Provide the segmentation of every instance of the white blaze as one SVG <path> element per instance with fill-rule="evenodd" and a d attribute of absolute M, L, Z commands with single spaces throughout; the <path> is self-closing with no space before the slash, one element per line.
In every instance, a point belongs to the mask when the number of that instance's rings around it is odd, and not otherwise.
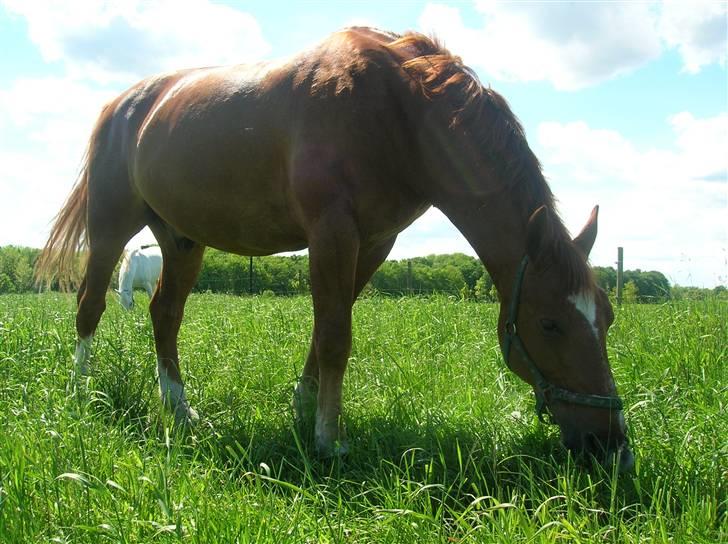
<path fill-rule="evenodd" d="M 598 330 L 596 324 L 596 305 L 593 293 L 589 292 L 581 292 L 569 296 L 568 299 L 585 318 L 589 324 L 595 336 L 598 338 Z"/>

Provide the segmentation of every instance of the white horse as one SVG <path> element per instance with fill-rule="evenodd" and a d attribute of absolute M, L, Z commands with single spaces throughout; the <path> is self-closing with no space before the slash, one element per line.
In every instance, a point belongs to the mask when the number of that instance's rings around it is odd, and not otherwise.
<path fill-rule="evenodd" d="M 119 274 L 119 288 L 117 292 L 120 297 L 120 301 L 123 307 L 128 310 L 134 307 L 133 292 L 134 287 L 145 289 L 151 298 L 162 268 L 162 257 L 160 247 L 154 246 L 144 246 L 140 248 L 125 252 Z"/>

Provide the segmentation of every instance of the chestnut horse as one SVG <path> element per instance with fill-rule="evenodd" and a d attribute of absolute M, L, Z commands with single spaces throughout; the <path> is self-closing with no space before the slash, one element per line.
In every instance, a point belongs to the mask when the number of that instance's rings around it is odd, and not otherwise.
<path fill-rule="evenodd" d="M 185 70 L 145 79 L 105 106 L 92 134 L 80 178 L 57 217 L 38 266 L 39 278 L 67 277 L 76 252 L 87 248 L 87 266 L 78 293 L 76 365 L 85 367 L 114 266 L 128 240 L 146 225 L 153 231 L 163 254 L 163 272 L 150 306 L 155 339 L 161 398 L 180 423 L 198 418 L 186 396 L 179 364 L 177 338 L 186 298 L 195 283 L 206 245 L 242 255 L 265 255 L 308 247 L 314 323 L 310 350 L 293 398 L 300 418 L 315 420 L 315 444 L 322 455 L 341 454 L 348 448 L 342 418 L 342 383 L 351 346 L 352 304 L 394 244 L 397 234 L 433 205 L 439 208 L 467 239 L 491 275 L 502 300 L 498 330 L 504 356 L 511 369 L 535 389 L 539 414 L 548 411 L 570 449 L 589 452 L 626 470 L 633 464 L 621 407 L 607 357 L 606 335 L 613 318 L 609 300 L 595 283 L 586 260 L 597 234 L 597 207 L 581 233 L 572 241 L 555 210 L 553 197 L 520 124 L 500 95 L 480 83 L 473 71 L 434 40 L 416 33 L 398 35 L 367 28 L 349 28 L 332 35 L 318 46 L 285 62 Z"/>

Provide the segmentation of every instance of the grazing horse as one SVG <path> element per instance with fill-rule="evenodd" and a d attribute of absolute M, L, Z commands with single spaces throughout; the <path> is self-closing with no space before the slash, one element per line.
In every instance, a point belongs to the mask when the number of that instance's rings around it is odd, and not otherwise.
<path fill-rule="evenodd" d="M 133 288 L 143 288 L 151 298 L 162 269 L 162 255 L 158 246 L 152 245 L 146 245 L 125 253 L 119 272 L 119 288 L 117 292 L 120 298 L 120 302 L 125 309 L 129 310 L 134 307 Z"/>
<path fill-rule="evenodd" d="M 179 364 L 177 338 L 187 297 L 196 280 L 206 245 L 242 255 L 265 255 L 308 247 L 314 320 L 310 350 L 293 397 L 299 418 L 315 422 L 315 442 L 320 455 L 342 454 L 348 449 L 342 415 L 342 383 L 351 347 L 352 304 L 394 244 L 397 235 L 433 205 L 440 209 L 467 239 L 491 275 L 502 300 L 497 333 L 509 368 L 534 388 L 539 415 L 547 412 L 560 429 L 565 446 L 627 469 L 633 464 L 621 405 L 607 358 L 606 335 L 614 316 L 606 294 L 596 285 L 586 259 L 597 235 L 597 207 L 573 241 L 556 212 L 553 197 L 521 126 L 502 96 L 480 83 L 475 73 L 433 39 L 417 33 L 398 35 L 367 28 L 349 28 L 334 34 L 314 48 L 285 62 L 183 70 L 145 79 L 105 106 L 92 134 L 80 178 L 57 217 L 38 265 L 39 278 L 67 275 L 76 252 L 87 247 L 87 267 L 78 291 L 76 364 L 86 365 L 94 332 L 105 307 L 105 294 L 115 263 L 128 240 L 146 225 L 153 231 L 164 257 L 162 275 L 150 305 L 155 340 L 161 398 L 181 423 L 198 418 L 186 396 Z"/>

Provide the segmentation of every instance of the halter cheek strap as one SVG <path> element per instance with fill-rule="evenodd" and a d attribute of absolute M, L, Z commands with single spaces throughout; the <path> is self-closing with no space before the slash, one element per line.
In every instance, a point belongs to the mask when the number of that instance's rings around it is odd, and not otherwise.
<path fill-rule="evenodd" d="M 623 404 L 619 396 L 606 396 L 574 392 L 559 387 L 549 382 L 543 375 L 529 355 L 518 333 L 517 322 L 521 288 L 529 258 L 525 255 L 520 264 L 515 277 L 509 309 L 508 319 L 505 325 L 505 332 L 502 351 L 505 362 L 509 369 L 513 371 L 509 358 L 511 349 L 513 345 L 521 356 L 532 377 L 536 400 L 536 412 L 540 421 L 546 423 L 544 415 L 550 412 L 549 405 L 554 400 L 597 408 L 613 410 L 622 410 Z"/>

